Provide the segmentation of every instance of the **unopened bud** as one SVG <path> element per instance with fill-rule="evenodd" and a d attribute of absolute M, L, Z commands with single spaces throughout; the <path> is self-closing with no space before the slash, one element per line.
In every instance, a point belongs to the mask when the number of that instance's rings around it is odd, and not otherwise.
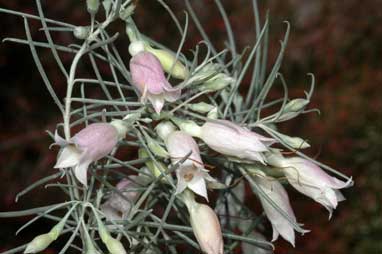
<path fill-rule="evenodd" d="M 205 113 L 210 112 L 213 108 L 214 110 L 215 106 L 210 104 L 208 104 L 204 102 L 199 102 L 201 103 L 189 104 L 188 106 L 191 110 L 201 113 Z"/>
<path fill-rule="evenodd" d="M 128 8 L 121 9 L 119 16 L 122 20 L 126 21 L 134 12 L 135 8 L 135 6 L 136 5 L 132 4 L 127 7 Z"/>
<path fill-rule="evenodd" d="M 290 101 L 286 104 L 284 108 L 284 112 L 299 112 L 300 110 L 304 109 L 305 106 L 309 104 L 309 100 L 304 99 L 300 98 L 296 99 L 294 99 Z"/>
<path fill-rule="evenodd" d="M 198 89 L 201 91 L 205 91 L 207 90 L 212 91 L 216 91 L 224 89 L 226 86 L 234 82 L 236 80 L 231 77 L 227 76 L 226 74 L 220 73 L 214 77 L 208 80 L 199 86 Z"/>
<path fill-rule="evenodd" d="M 91 15 L 95 15 L 98 11 L 100 3 L 99 0 L 88 0 L 86 1 L 87 5 L 87 10 Z"/>
<path fill-rule="evenodd" d="M 47 233 L 35 237 L 27 246 L 24 252 L 25 254 L 30 253 L 37 253 L 44 250 L 55 240 L 53 235 L 51 233 Z"/>
<path fill-rule="evenodd" d="M 127 253 L 123 246 L 121 242 L 116 239 L 113 238 L 107 230 L 105 226 L 102 222 L 100 218 L 96 215 L 96 218 L 98 226 L 98 232 L 102 241 L 105 245 L 111 254 L 125 254 Z"/>
<path fill-rule="evenodd" d="M 293 148 L 298 149 L 303 149 L 308 148 L 310 147 L 309 143 L 302 139 L 298 137 L 292 137 L 279 133 L 277 133 L 277 135 L 280 139 Z"/>
<path fill-rule="evenodd" d="M 159 49 L 154 49 L 149 46 L 145 46 L 145 50 L 151 53 L 157 57 L 160 62 L 162 66 L 164 71 L 171 74 L 172 77 L 179 79 L 185 79 L 187 78 L 189 74 L 188 70 L 173 54 L 168 51 Z"/>
<path fill-rule="evenodd" d="M 161 146 L 160 146 L 158 142 L 149 136 L 148 134 L 144 133 L 147 143 L 148 147 L 153 153 L 155 155 L 159 157 L 166 158 L 169 156 L 167 151 Z"/>
<path fill-rule="evenodd" d="M 156 163 L 150 159 L 145 163 L 146 166 L 154 177 L 157 178 L 163 173 L 161 172 L 165 173 L 167 171 L 167 167 L 162 163 L 158 161 Z M 138 155 L 139 159 L 142 159 L 149 158 L 149 156 L 145 149 L 142 148 L 138 150 Z M 161 180 L 166 181 L 166 179 L 164 176 Z"/>
<path fill-rule="evenodd" d="M 213 254 L 223 254 L 223 242 L 221 229 L 219 221 L 215 213 L 208 205 L 202 204 L 197 203 L 188 209 L 190 214 L 190 222 L 195 236 L 199 244 L 201 249 L 204 253 Z"/>
<path fill-rule="evenodd" d="M 106 243 L 105 244 L 107 248 L 110 253 L 111 254 L 125 254 L 127 253 L 125 249 L 120 241 L 114 238 L 110 237 Z"/>
<path fill-rule="evenodd" d="M 85 39 L 89 36 L 90 28 L 85 26 L 78 26 L 76 27 L 75 27 L 73 31 L 73 35 L 78 39 L 82 39 L 81 40 Z"/>
<path fill-rule="evenodd" d="M 173 122 L 183 131 L 194 137 L 199 137 L 201 134 L 201 127 L 199 126 L 194 122 L 190 120 L 186 120 L 174 117 L 173 119 L 172 117 Z"/>

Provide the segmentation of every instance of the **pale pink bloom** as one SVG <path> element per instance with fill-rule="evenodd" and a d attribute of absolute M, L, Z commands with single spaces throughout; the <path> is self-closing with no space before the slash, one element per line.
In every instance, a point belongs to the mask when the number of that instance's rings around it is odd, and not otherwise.
<path fill-rule="evenodd" d="M 74 173 L 76 177 L 83 185 L 87 186 L 87 170 L 90 164 L 108 155 L 117 144 L 119 137 L 118 129 L 109 123 L 93 123 L 80 131 L 76 134 L 68 141 L 67 141 L 60 137 L 56 130 L 55 137 L 55 144 L 59 145 L 63 148 L 60 151 L 56 164 L 53 168 L 64 168 L 73 167 Z"/>
<path fill-rule="evenodd" d="M 281 184 L 274 178 L 265 175 L 263 172 L 259 171 L 259 175 L 255 176 L 254 179 L 258 186 L 269 197 L 289 218 L 292 222 L 296 222 L 296 218 L 290 204 L 287 192 Z M 263 196 L 259 194 L 258 195 L 264 210 L 267 217 L 271 223 L 273 231 L 272 241 L 276 241 L 279 235 L 280 235 L 294 246 L 295 246 L 295 235 L 294 228 L 291 222 L 285 217 Z M 302 233 L 310 232 L 306 230 Z"/>
<path fill-rule="evenodd" d="M 204 169 L 204 165 L 200 156 L 200 153 L 198 145 L 192 137 L 186 133 L 182 131 L 174 131 L 168 135 L 165 141 L 166 146 L 171 158 L 174 165 L 183 159 L 183 158 L 191 152 L 190 156 L 176 169 L 176 173 L 178 181 L 177 186 L 176 193 L 180 193 L 188 187 L 190 189 L 197 194 L 203 196 L 208 200 L 206 184 L 206 181 L 217 181 L 211 177 L 206 169 Z"/>
<path fill-rule="evenodd" d="M 298 191 L 308 196 L 325 207 L 329 212 L 329 219 L 331 216 L 333 211 L 337 206 L 339 201 L 344 201 L 345 199 L 339 189 L 350 187 L 353 183 L 352 179 L 350 179 L 346 182 L 340 180 L 327 174 L 317 165 L 305 159 L 298 157 L 284 158 L 280 156 L 274 156 L 270 161 L 277 166 L 283 168 L 285 174 L 289 183 Z"/>
<path fill-rule="evenodd" d="M 130 70 L 132 79 L 132 83 L 140 92 L 142 94 L 141 98 L 144 102 L 147 99 L 152 103 L 154 108 L 157 113 L 159 113 L 163 107 L 165 100 L 169 102 L 174 102 L 179 98 L 181 94 L 181 90 L 177 88 L 173 88 L 167 80 L 160 62 L 152 53 L 142 51 L 133 56 L 130 61 Z"/>
<path fill-rule="evenodd" d="M 268 147 L 276 142 L 274 139 L 265 137 L 229 121 L 225 120 L 207 121 L 201 128 L 200 133 L 200 138 L 212 149 L 218 152 L 226 155 L 233 156 L 243 159 L 258 161 L 265 164 L 264 155 L 261 153 L 268 151 Z"/>
<path fill-rule="evenodd" d="M 188 208 L 190 215 L 190 222 L 193 229 L 194 234 L 198 242 L 203 253 L 210 254 L 223 254 L 223 247 L 224 247 L 221 229 L 219 221 L 217 216 L 213 210 L 208 206 L 204 204 L 200 204 L 195 202 L 193 205 L 189 205 Z"/>
<path fill-rule="evenodd" d="M 139 183 L 137 183 L 137 176 L 130 176 L 130 179 L 123 179 L 116 185 L 116 189 L 123 195 L 123 197 L 119 194 L 117 192 L 113 192 L 110 196 L 105 203 L 102 204 L 101 209 L 104 213 L 108 221 L 126 219 L 132 207 L 139 197 L 139 193 L 136 188 L 139 188 Z"/>

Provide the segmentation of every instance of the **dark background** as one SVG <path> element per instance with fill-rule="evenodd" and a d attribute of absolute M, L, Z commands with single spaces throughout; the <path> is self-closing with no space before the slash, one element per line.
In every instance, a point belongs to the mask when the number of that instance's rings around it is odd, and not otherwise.
<path fill-rule="evenodd" d="M 382 164 L 382 71 L 381 67 L 382 47 L 382 4 L 380 0 L 314 1 L 297 0 L 279 1 L 259 1 L 262 19 L 266 10 L 270 10 L 271 26 L 269 63 L 276 57 L 285 28 L 284 20 L 290 21 L 292 29 L 282 69 L 289 86 L 291 97 L 303 96 L 303 89 L 308 89 L 309 80 L 305 73 L 312 72 L 316 75 L 317 84 L 311 107 L 321 109 L 321 115 L 313 114 L 305 115 L 279 126 L 282 131 L 291 135 L 297 135 L 308 139 L 313 148 L 308 152 L 313 156 L 345 173 L 354 177 L 356 185 L 352 188 L 344 191 L 347 201 L 341 203 L 330 221 L 324 208 L 289 188 L 292 204 L 299 222 L 303 222 L 312 232 L 302 237 L 298 236 L 295 250 L 280 238 L 276 243 L 276 253 L 294 253 L 377 254 L 382 253 L 382 200 L 381 196 Z M 4 43 L 0 45 L 0 73 L 1 81 L 0 104 L 0 211 L 18 210 L 56 202 L 59 194 L 50 189 L 39 189 L 22 198 L 18 203 L 14 202 L 15 195 L 26 186 L 45 175 L 52 173 L 57 151 L 47 150 L 51 141 L 44 130 L 53 130 L 62 117 L 45 88 L 27 46 Z M 175 49 L 179 40 L 176 30 L 169 17 L 156 1 L 139 1 L 135 19 L 143 32 Z M 249 0 L 224 1 L 240 49 L 255 42 L 252 9 Z M 34 235 L 48 231 L 49 224 L 42 220 L 18 236 L 13 235 L 16 229 L 30 218 L 0 219 L 0 251 L 32 239 Z M 86 25 L 89 20 L 82 1 L 43 1 L 46 16 L 76 24 Z M 222 48 L 226 39 L 225 28 L 213 1 L 195 1 L 194 6 L 207 30 L 211 35 L 218 48 Z M 41 60 L 59 96 L 63 98 L 65 91 L 65 81 L 48 50 L 39 50 Z M 0 37 L 25 37 L 22 18 L 0 13 Z M 16 0 L 12 1 L 0 0 L 0 7 L 37 14 L 33 1 Z M 185 49 L 191 49 L 200 38 L 193 26 L 191 27 Z M 53 35 L 58 43 L 68 44 L 73 41 L 70 33 Z M 31 22 L 33 39 L 44 40 L 44 35 L 38 28 L 38 22 Z M 168 1 L 178 16 L 182 17 L 183 1 Z M 122 35 L 118 46 L 128 62 L 127 41 Z M 121 21 L 111 27 L 123 33 L 124 27 Z M 71 59 L 69 55 L 63 55 L 64 65 L 69 66 Z M 272 96 L 281 95 L 282 90 L 277 87 Z"/>

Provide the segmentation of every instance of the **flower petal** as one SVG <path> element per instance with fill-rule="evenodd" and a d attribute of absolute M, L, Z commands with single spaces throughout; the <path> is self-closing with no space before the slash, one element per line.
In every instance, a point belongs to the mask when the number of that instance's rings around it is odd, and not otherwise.
<path fill-rule="evenodd" d="M 194 178 L 189 182 L 187 186 L 194 192 L 199 195 L 203 197 L 208 201 L 208 199 L 206 183 L 203 177 L 201 176 L 194 176 Z"/>
<path fill-rule="evenodd" d="M 80 160 L 81 155 L 81 151 L 79 149 L 72 145 L 67 145 L 61 150 L 54 168 L 63 168 L 72 167 L 78 164 Z"/>
<path fill-rule="evenodd" d="M 164 96 L 162 94 L 158 95 L 148 94 L 147 97 L 148 99 L 152 104 L 156 113 L 160 114 L 161 111 L 164 105 Z"/>
<path fill-rule="evenodd" d="M 86 187 L 87 185 L 87 171 L 89 166 L 92 161 L 87 160 L 79 163 L 74 169 L 74 174 L 79 181 Z"/>

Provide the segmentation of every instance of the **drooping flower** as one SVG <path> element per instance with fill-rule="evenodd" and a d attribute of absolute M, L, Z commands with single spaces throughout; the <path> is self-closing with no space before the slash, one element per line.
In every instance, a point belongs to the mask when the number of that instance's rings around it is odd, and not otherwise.
<path fill-rule="evenodd" d="M 199 195 L 204 197 L 208 200 L 206 184 L 206 181 L 217 181 L 211 177 L 206 169 L 204 169 L 204 165 L 200 156 L 200 152 L 197 144 L 193 138 L 185 132 L 181 131 L 174 131 L 168 135 L 165 141 L 166 146 L 171 158 L 173 164 L 175 164 L 182 160 L 182 159 L 191 152 L 190 156 L 180 165 L 176 171 L 178 181 L 177 186 L 176 193 L 180 193 L 186 189 L 187 187 Z"/>
<path fill-rule="evenodd" d="M 293 211 L 289 201 L 288 195 L 286 191 L 282 185 L 274 178 L 267 176 L 261 171 L 257 171 L 257 175 L 253 177 L 258 186 L 264 193 L 266 195 L 287 215 L 291 221 L 296 222 L 296 218 Z M 267 217 L 271 223 L 273 231 L 272 241 L 276 241 L 279 235 L 280 235 L 294 246 L 295 246 L 295 235 L 293 226 L 289 220 L 285 217 L 263 196 L 259 194 L 258 195 L 264 210 Z M 305 232 L 310 232 L 306 230 Z"/>
<path fill-rule="evenodd" d="M 55 166 L 53 168 L 64 168 L 73 167 L 74 173 L 76 177 L 83 185 L 87 186 L 87 170 L 90 164 L 108 155 L 116 145 L 119 139 L 125 136 L 127 129 L 119 123 L 113 122 L 111 123 L 94 123 L 89 125 L 80 131 L 67 141 L 60 137 L 56 130 L 55 137 L 55 144 L 60 145 L 61 149 Z"/>
<path fill-rule="evenodd" d="M 141 51 L 133 56 L 130 61 L 130 68 L 132 80 L 132 84 L 140 91 L 141 95 L 141 100 L 145 101 L 147 99 L 151 102 L 156 112 L 160 113 L 164 105 L 164 101 L 173 102 L 179 98 L 181 94 L 181 90 L 177 88 L 173 88 L 167 80 L 164 74 L 163 69 L 160 62 L 155 55 L 149 52 Z"/>
<path fill-rule="evenodd" d="M 297 190 L 324 206 L 329 212 L 329 218 L 331 218 L 332 213 L 340 201 L 344 201 L 345 199 L 339 189 L 350 187 L 353 183 L 351 178 L 346 182 L 345 182 L 329 175 L 318 166 L 308 160 L 298 157 L 285 158 L 279 155 L 274 155 L 266 159 L 272 164 L 283 169 L 289 183 Z"/>
<path fill-rule="evenodd" d="M 276 142 L 274 139 L 265 137 L 249 130 L 234 123 L 226 120 L 215 120 L 213 121 L 207 121 L 201 128 L 199 137 L 212 149 L 223 154 L 237 157 L 243 159 L 258 161 L 265 164 L 263 152 L 268 151 L 268 147 Z"/>
<path fill-rule="evenodd" d="M 203 253 L 212 254 L 223 254 L 223 249 L 224 247 L 222 235 L 221 228 L 218 218 L 214 211 L 208 205 L 197 203 L 192 195 L 186 191 L 182 197 L 186 205 L 190 215 L 190 222 L 195 236 Z"/>
<path fill-rule="evenodd" d="M 119 194 L 115 192 L 112 193 L 107 201 L 103 205 L 102 203 L 101 209 L 104 213 L 108 221 L 117 220 L 121 220 L 126 218 L 130 212 L 131 208 L 139 197 L 139 192 L 135 189 L 139 187 L 139 183 L 137 183 L 137 176 L 130 176 L 130 179 L 123 178 L 116 186 L 116 189 L 122 193 L 123 197 Z"/>

